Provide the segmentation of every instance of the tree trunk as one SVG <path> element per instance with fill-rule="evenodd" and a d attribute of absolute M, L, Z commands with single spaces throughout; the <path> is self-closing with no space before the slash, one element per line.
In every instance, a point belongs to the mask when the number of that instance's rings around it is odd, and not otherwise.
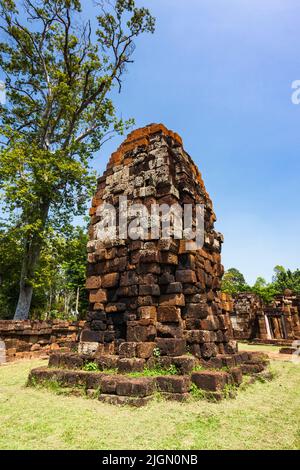
<path fill-rule="evenodd" d="M 24 320 L 28 319 L 30 310 L 33 292 L 33 282 L 36 268 L 40 258 L 40 255 L 43 242 L 43 234 L 49 211 L 49 204 L 44 204 L 40 209 L 40 215 L 41 229 L 40 233 L 35 233 L 29 238 L 25 239 L 25 248 L 22 265 L 20 284 L 20 289 L 18 302 L 13 320 Z"/>
<path fill-rule="evenodd" d="M 80 293 L 80 289 L 81 288 L 77 287 L 76 298 L 75 313 L 78 318 L 79 315 L 79 303 Z"/>
<path fill-rule="evenodd" d="M 30 241 L 26 240 L 26 246 L 24 255 L 23 259 L 20 283 L 20 287 L 18 303 L 16 309 L 15 313 L 14 320 L 25 320 L 29 318 L 29 312 L 30 310 L 33 292 L 33 287 L 32 282 L 34 278 L 35 269 L 39 260 L 42 242 L 42 238 L 39 237 L 39 235 L 35 235 Z"/>
<path fill-rule="evenodd" d="M 21 283 L 20 281 L 20 291 L 17 305 L 14 317 L 14 320 L 25 320 L 29 318 L 29 314 L 32 298 L 33 291 L 33 287 L 31 285 L 27 285 L 23 282 Z"/>

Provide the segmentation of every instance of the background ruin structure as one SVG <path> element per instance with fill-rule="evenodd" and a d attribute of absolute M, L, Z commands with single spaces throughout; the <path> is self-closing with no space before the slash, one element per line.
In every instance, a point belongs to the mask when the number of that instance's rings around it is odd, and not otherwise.
<path fill-rule="evenodd" d="M 47 320 L 43 321 L 33 320 L 20 321 L 4 320 L 0 320 L 0 339 L 5 347 L 6 360 L 11 361 L 26 358 L 32 358 L 49 354 L 52 351 L 68 351 L 75 350 L 78 346 L 80 334 L 84 327 L 85 321 Z"/>
<path fill-rule="evenodd" d="M 284 340 L 288 343 L 300 338 L 300 297 L 287 290 L 283 295 L 278 295 L 270 305 L 266 305 L 258 295 L 251 293 L 239 293 L 233 300 L 233 308 L 231 312 L 231 318 L 234 338 L 238 340 L 257 340 L 263 342 L 275 342 Z"/>
<path fill-rule="evenodd" d="M 104 351 L 115 355 L 136 344 L 137 348 L 132 354 L 142 357 L 151 356 L 153 348 L 159 348 L 161 354 L 177 356 L 188 352 L 206 359 L 225 353 L 234 353 L 235 349 L 230 341 L 232 336 L 229 312 L 223 309 L 220 288 L 223 271 L 221 256 L 222 235 L 215 231 L 214 224 L 216 220 L 211 201 L 207 193 L 200 173 L 190 157 L 183 148 L 181 137 L 160 125 L 150 125 L 131 133 L 111 159 L 104 174 L 99 180 L 91 211 L 90 240 L 88 246 L 88 272 L 87 287 L 89 291 L 90 307 L 87 319 L 87 326 L 80 340 L 99 350 L 99 343 Z M 205 208 L 205 237 L 203 249 L 188 251 L 184 240 L 152 240 L 150 234 L 148 240 L 129 240 L 103 241 L 97 237 L 97 226 L 100 218 L 96 210 L 105 202 L 117 208 L 119 195 L 128 197 L 129 204 L 141 203 L 149 208 L 153 204 L 203 204 Z"/>

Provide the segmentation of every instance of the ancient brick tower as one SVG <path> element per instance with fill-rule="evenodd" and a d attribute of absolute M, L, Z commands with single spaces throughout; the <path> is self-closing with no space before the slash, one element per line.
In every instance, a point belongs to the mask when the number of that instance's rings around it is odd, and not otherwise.
<path fill-rule="evenodd" d="M 87 319 L 87 328 L 82 332 L 81 343 L 93 343 L 106 353 L 118 354 L 120 347 L 128 351 L 128 355 L 146 358 L 151 356 L 154 350 L 162 356 L 179 356 L 188 352 L 205 359 L 221 354 L 235 352 L 231 342 L 230 320 L 222 305 L 220 297 L 220 282 L 223 272 L 221 261 L 222 235 L 214 231 L 215 215 L 199 171 L 183 147 L 181 138 L 161 125 L 150 125 L 131 133 L 111 159 L 104 174 L 99 180 L 91 211 L 90 240 L 88 244 L 88 272 L 87 287 L 89 291 L 90 307 Z M 152 204 L 167 205 L 201 204 L 205 207 L 204 244 L 202 248 L 191 251 L 185 240 L 173 239 L 169 240 L 159 239 L 133 240 L 128 238 L 111 240 L 99 238 L 98 226 L 100 219 L 99 210 L 106 202 L 117 208 L 117 219 L 120 216 L 119 196 L 127 196 L 129 206 L 138 203 L 150 208 Z"/>

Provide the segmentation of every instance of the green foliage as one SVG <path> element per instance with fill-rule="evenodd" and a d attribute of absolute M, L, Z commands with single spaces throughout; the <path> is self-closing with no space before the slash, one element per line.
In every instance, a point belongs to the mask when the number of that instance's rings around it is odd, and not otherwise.
<path fill-rule="evenodd" d="M 236 385 L 232 384 L 226 384 L 222 392 L 223 392 L 223 396 L 228 399 L 229 398 L 231 399 L 236 397 L 238 391 L 238 387 Z"/>
<path fill-rule="evenodd" d="M 231 295 L 234 295 L 238 293 L 243 292 L 249 289 L 249 288 L 246 283 L 245 279 L 242 273 L 235 268 L 231 268 L 227 271 L 226 271 L 223 277 L 222 284 L 222 291 L 227 293 Z"/>
<path fill-rule="evenodd" d="M 285 289 L 289 289 L 296 294 L 300 294 L 300 269 L 295 270 L 294 272 L 288 269 L 288 270 L 281 266 L 276 266 L 274 269 L 273 283 L 276 287 L 277 290 L 281 293 L 283 293 Z"/>
<path fill-rule="evenodd" d="M 108 368 L 110 369 L 105 369 L 104 373 L 106 374 L 110 374 L 113 375 L 118 374 L 118 369 L 116 368 Z"/>
<path fill-rule="evenodd" d="M 31 317 L 37 319 L 49 319 L 54 318 L 69 319 L 83 317 L 87 309 L 88 301 L 85 287 L 86 269 L 86 248 L 87 240 L 86 229 L 81 227 L 69 228 L 68 233 L 60 235 L 52 231 L 45 240 L 41 255 L 40 262 L 36 271 L 34 283 L 34 293 L 32 301 Z M 0 276 L 1 280 L 0 291 L 0 318 L 12 319 L 18 298 L 19 282 L 23 251 L 23 247 L 18 236 L 16 228 L 11 228 L 0 232 Z"/>
<path fill-rule="evenodd" d="M 90 21 L 81 26 L 81 2 L 65 0 L 32 1 L 24 0 L 24 6 L 18 4 L 19 13 L 13 2 L 0 0 L 1 19 L 0 25 L 5 39 L 0 45 L 0 67 L 6 75 L 7 97 L 9 105 L 1 108 L 0 122 L 3 136 L 2 149 L 0 155 L 0 185 L 6 207 L 9 211 L 21 210 L 22 229 L 26 233 L 39 232 L 44 228 L 43 209 L 47 205 L 46 219 L 57 227 L 64 226 L 72 211 L 73 215 L 84 214 L 86 197 L 95 181 L 95 174 L 89 170 L 89 161 L 105 139 L 114 132 L 121 133 L 132 124 L 132 120 L 125 122 L 117 117 L 110 94 L 115 84 L 119 85 L 126 66 L 131 60 L 134 39 L 141 33 L 154 31 L 154 21 L 148 10 L 135 8 L 134 1 L 118 0 L 112 3 L 104 1 L 98 17 L 98 27 L 95 42 L 92 42 L 92 33 Z M 22 17 L 25 13 L 29 20 L 22 24 Z"/>
<path fill-rule="evenodd" d="M 234 296 L 245 291 L 257 294 L 266 304 L 270 304 L 274 299 L 276 295 L 283 294 L 286 289 L 290 290 L 295 294 L 300 294 L 300 269 L 295 270 L 294 272 L 281 266 L 276 266 L 274 269 L 274 275 L 271 283 L 268 283 L 263 277 L 258 277 L 254 285 L 250 286 L 246 284 L 244 276 L 237 269 L 232 268 L 225 272 L 222 283 L 222 291 Z"/>
<path fill-rule="evenodd" d="M 128 375 L 132 377 L 155 377 L 159 376 L 178 375 L 178 372 L 179 373 L 175 365 L 172 365 L 168 368 L 163 368 L 159 366 L 157 366 L 153 368 L 145 368 L 143 372 L 137 372 L 129 373 Z"/>
<path fill-rule="evenodd" d="M 94 362 L 90 362 L 86 364 L 85 365 L 83 368 L 84 371 L 93 372 L 99 372 L 100 370 L 98 364 Z"/>
<path fill-rule="evenodd" d="M 271 303 L 275 296 L 280 294 L 284 294 L 285 290 L 289 290 L 295 294 L 300 294 L 300 270 L 298 269 L 294 271 L 288 270 L 281 266 L 276 266 L 274 269 L 274 275 L 271 283 L 267 283 L 263 278 L 259 277 L 254 285 L 251 290 L 261 297 L 266 304 Z"/>
<path fill-rule="evenodd" d="M 18 238 L 23 246 L 21 267 L 18 271 L 21 278 L 21 288 L 30 303 L 35 274 L 45 240 L 50 232 L 65 231 L 74 216 L 83 215 L 96 180 L 90 165 L 91 159 L 105 141 L 117 133 L 121 134 L 133 124 L 133 119 L 124 120 L 118 116 L 112 98 L 115 85 L 121 90 L 122 79 L 127 65 L 131 63 L 135 39 L 142 33 L 154 33 L 155 20 L 146 8 L 136 8 L 133 0 L 102 1 L 95 4 L 95 16 L 99 25 L 93 32 L 90 20 L 84 23 L 80 0 L 26 0 L 20 1 L 0 0 L 0 25 L 2 40 L 0 44 L 0 69 L 6 78 L 7 105 L 0 107 L 1 142 L 0 147 L 0 197 L 1 209 L 11 227 L 18 227 Z"/>
<path fill-rule="evenodd" d="M 22 249 L 22 245 L 18 237 L 18 231 L 13 228 L 9 228 L 5 227 L 5 229 L 0 229 L 0 319 L 9 319 L 11 318 L 16 306 L 18 296 L 19 282 L 21 269 Z"/>
<path fill-rule="evenodd" d="M 78 395 L 83 397 L 86 396 L 86 389 L 84 385 L 80 385 L 78 384 L 71 387 L 64 387 L 60 381 L 53 379 L 47 379 L 39 382 L 34 379 L 29 379 L 26 386 L 41 389 L 46 389 L 53 393 L 57 395 L 69 396 L 70 395 Z"/>
<path fill-rule="evenodd" d="M 196 384 L 192 383 L 190 387 L 190 393 L 192 398 L 196 400 L 201 400 L 206 398 L 206 395 L 203 389 L 198 388 Z"/>
<path fill-rule="evenodd" d="M 140 372 L 134 372 L 123 374 L 132 377 L 151 377 L 171 375 L 178 375 L 179 372 L 175 365 L 171 365 L 170 367 L 164 368 L 159 365 L 151 368 L 146 368 Z M 84 371 L 93 372 L 101 372 L 97 363 L 93 362 L 88 362 L 83 368 Z M 102 372 L 105 374 L 118 374 L 118 368 L 113 368 L 111 369 L 106 369 Z"/>
<path fill-rule="evenodd" d="M 268 284 L 264 278 L 260 277 L 258 277 L 254 285 L 251 289 L 252 292 L 256 294 L 267 304 L 271 303 L 274 298 L 279 292 L 276 285 L 273 283 Z"/>
<path fill-rule="evenodd" d="M 167 373 L 170 375 L 176 375 L 178 374 L 178 370 L 174 364 L 173 364 L 167 369 Z"/>
<path fill-rule="evenodd" d="M 125 374 L 130 377 L 152 377 L 172 375 L 178 375 L 179 372 L 175 365 L 171 365 L 171 366 L 167 368 L 163 368 L 158 365 L 156 367 L 150 368 L 146 368 L 141 372 L 133 372 Z M 98 365 L 94 362 L 88 362 L 83 368 L 84 371 L 93 372 L 101 372 Z M 118 374 L 118 369 L 106 369 L 102 372 L 105 374 Z"/>
<path fill-rule="evenodd" d="M 161 356 L 161 352 L 159 348 L 157 346 L 155 349 L 154 347 L 153 353 L 153 357 L 159 358 Z"/>
<path fill-rule="evenodd" d="M 203 371 L 204 369 L 205 368 L 201 365 L 200 364 L 196 365 L 193 369 L 194 372 Z"/>

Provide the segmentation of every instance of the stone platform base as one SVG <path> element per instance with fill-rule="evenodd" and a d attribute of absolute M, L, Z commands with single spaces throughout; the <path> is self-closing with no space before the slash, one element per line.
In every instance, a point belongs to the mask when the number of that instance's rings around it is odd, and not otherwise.
<path fill-rule="evenodd" d="M 91 398 L 95 398 L 102 402 L 117 405 L 144 406 L 155 397 L 183 402 L 193 398 L 205 398 L 217 401 L 223 398 L 234 396 L 236 389 L 243 383 L 243 375 L 255 375 L 263 372 L 268 363 L 267 356 L 261 353 L 248 353 L 242 352 L 230 356 L 220 355 L 205 362 L 189 355 L 174 357 L 149 358 L 147 362 L 137 358 L 121 358 L 117 356 L 103 356 L 97 357 L 85 354 L 53 353 L 50 357 L 48 367 L 35 369 L 30 372 L 28 384 L 32 386 L 38 385 L 49 386 L 54 384 L 59 387 L 70 390 L 70 393 L 79 392 Z"/>

